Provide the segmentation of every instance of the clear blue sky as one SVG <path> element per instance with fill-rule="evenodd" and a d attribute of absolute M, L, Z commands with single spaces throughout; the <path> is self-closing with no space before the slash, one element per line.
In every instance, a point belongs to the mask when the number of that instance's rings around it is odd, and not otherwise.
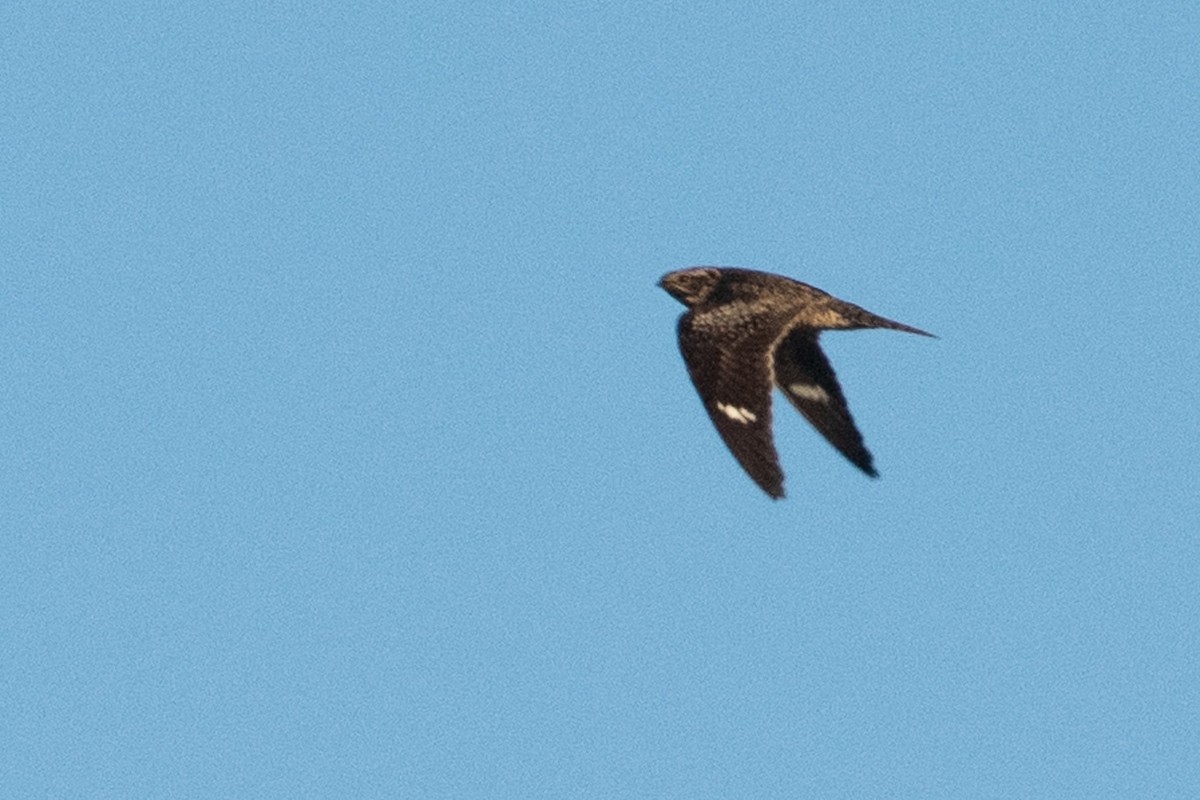
<path fill-rule="evenodd" d="M 320 3 L 16 3 L 0 9 L 0 796 L 11 797 L 946 797 L 1200 797 L 1200 8 L 1194 2 L 823 5 Z M 882 331 L 829 334 L 824 340 L 883 478 L 865 479 L 777 398 L 777 434 L 790 497 L 771 503 L 740 470 L 703 414 L 675 345 L 678 304 L 654 285 L 664 271 L 697 264 L 737 265 L 783 273 L 940 336 L 936 341 Z"/>

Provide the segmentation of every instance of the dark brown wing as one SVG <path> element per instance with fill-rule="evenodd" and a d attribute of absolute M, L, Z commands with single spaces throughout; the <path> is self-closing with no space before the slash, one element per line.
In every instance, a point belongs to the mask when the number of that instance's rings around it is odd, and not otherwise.
<path fill-rule="evenodd" d="M 863 438 L 855 424 L 833 369 L 819 346 L 817 330 L 796 328 L 780 341 L 775 352 L 775 380 L 788 399 L 821 434 L 848 459 L 868 475 L 877 477 L 871 453 L 865 447 Z"/>
<path fill-rule="evenodd" d="M 747 473 L 767 494 L 776 499 L 784 497 L 783 476 L 772 436 L 772 409 L 771 349 L 781 327 L 766 319 L 749 316 L 733 317 L 728 314 L 697 314 L 690 312 L 681 317 L 678 330 L 680 348 L 694 385 L 710 417 L 727 446 Z"/>

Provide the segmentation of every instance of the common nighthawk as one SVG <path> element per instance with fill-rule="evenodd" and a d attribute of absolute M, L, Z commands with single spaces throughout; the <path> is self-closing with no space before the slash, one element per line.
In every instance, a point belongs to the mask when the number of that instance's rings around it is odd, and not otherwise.
<path fill-rule="evenodd" d="M 718 431 L 747 474 L 774 500 L 784 497 L 783 478 L 772 436 L 772 387 L 777 385 L 802 415 L 851 462 L 872 478 L 878 475 L 853 419 L 835 374 L 817 341 L 822 330 L 885 328 L 927 336 L 932 334 L 876 315 L 801 282 L 773 274 L 737 268 L 696 267 L 667 273 L 658 284 L 688 308 L 678 322 L 679 345 L 693 383 Z"/>

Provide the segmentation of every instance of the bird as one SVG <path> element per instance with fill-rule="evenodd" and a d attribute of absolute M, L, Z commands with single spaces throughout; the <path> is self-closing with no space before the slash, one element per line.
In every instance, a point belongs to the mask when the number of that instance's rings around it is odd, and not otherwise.
<path fill-rule="evenodd" d="M 869 477 L 879 476 L 850 411 L 837 377 L 818 340 L 822 331 L 876 328 L 895 330 L 935 338 L 933 334 L 877 315 L 809 285 L 784 276 L 742 268 L 702 266 L 668 272 L 657 284 L 687 308 L 677 322 L 678 344 L 691 379 L 715 427 L 743 469 L 767 495 L 776 500 L 785 497 L 784 480 L 772 434 L 772 395 L 775 385 L 831 445 Z"/>

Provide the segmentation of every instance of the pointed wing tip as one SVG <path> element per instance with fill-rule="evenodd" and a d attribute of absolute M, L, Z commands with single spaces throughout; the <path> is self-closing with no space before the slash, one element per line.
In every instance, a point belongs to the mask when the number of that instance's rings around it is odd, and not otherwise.
<path fill-rule="evenodd" d="M 782 480 L 775 482 L 768 480 L 761 480 L 757 477 L 751 475 L 751 477 L 761 490 L 770 497 L 774 502 L 785 498 L 786 494 L 784 489 Z"/>
<path fill-rule="evenodd" d="M 922 329 L 882 317 L 875 317 L 873 323 L 867 327 L 887 329 L 914 334 L 930 338 L 938 339 L 938 336 Z"/>
<path fill-rule="evenodd" d="M 906 325 L 901 325 L 895 330 L 898 330 L 934 339 L 938 339 L 941 337 L 921 329 Z"/>
<path fill-rule="evenodd" d="M 880 477 L 878 471 L 874 468 L 872 459 L 869 458 L 865 461 L 852 460 L 853 464 L 869 477 L 873 479 L 877 479 Z"/>

